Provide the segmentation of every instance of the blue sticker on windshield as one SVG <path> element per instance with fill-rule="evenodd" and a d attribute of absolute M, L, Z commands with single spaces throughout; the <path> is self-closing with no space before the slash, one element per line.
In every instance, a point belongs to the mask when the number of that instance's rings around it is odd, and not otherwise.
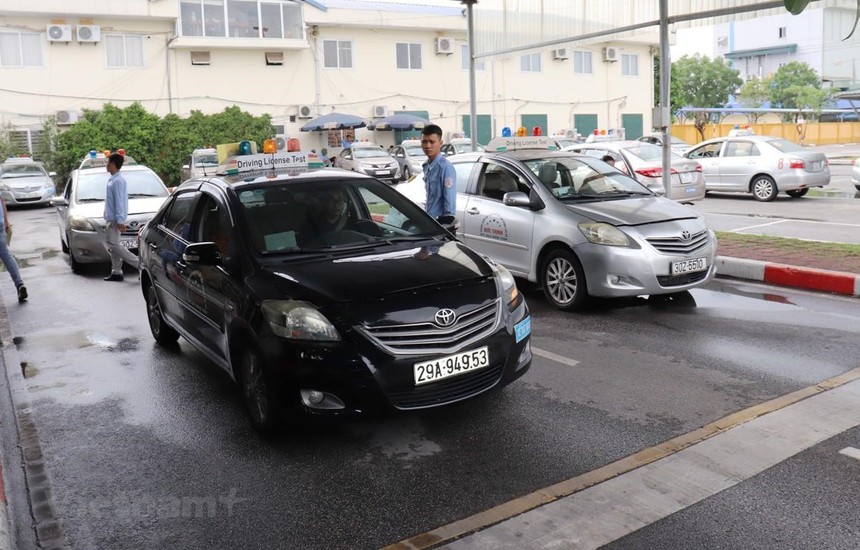
<path fill-rule="evenodd" d="M 531 317 L 529 316 L 515 325 L 514 330 L 515 330 L 516 342 L 518 343 L 528 336 L 531 332 Z"/>

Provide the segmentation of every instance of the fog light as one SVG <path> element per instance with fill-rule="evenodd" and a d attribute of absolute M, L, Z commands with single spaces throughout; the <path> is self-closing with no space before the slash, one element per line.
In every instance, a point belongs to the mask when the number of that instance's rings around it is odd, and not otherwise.
<path fill-rule="evenodd" d="M 609 279 L 611 284 L 618 284 L 620 281 L 620 277 L 616 275 L 610 275 Z"/>
<path fill-rule="evenodd" d="M 338 410 L 345 408 L 345 405 L 339 397 L 330 393 L 309 389 L 300 389 L 300 395 L 304 405 L 313 409 Z"/>
<path fill-rule="evenodd" d="M 516 370 L 518 370 L 523 367 L 531 361 L 533 357 L 529 340 L 527 342 L 518 359 Z"/>
<path fill-rule="evenodd" d="M 315 405 L 320 403 L 324 400 L 325 394 L 322 392 L 314 390 L 309 390 L 307 393 L 307 399 L 310 404 Z"/>

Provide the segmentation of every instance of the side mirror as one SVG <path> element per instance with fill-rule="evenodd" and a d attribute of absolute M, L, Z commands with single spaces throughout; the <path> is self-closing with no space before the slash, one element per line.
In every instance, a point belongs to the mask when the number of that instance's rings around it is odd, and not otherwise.
<path fill-rule="evenodd" d="M 503 202 L 505 206 L 519 207 L 531 207 L 531 202 L 529 196 L 522 192 L 517 191 L 515 192 L 509 192 L 504 194 L 503 198 Z"/>
<path fill-rule="evenodd" d="M 437 218 L 437 222 L 445 229 L 454 235 L 456 235 L 456 232 L 459 227 L 459 224 L 455 216 L 451 215 L 444 215 Z"/>
<path fill-rule="evenodd" d="M 55 196 L 50 199 L 49 202 L 51 206 L 59 207 L 60 206 L 68 206 L 68 200 L 63 196 Z"/>
<path fill-rule="evenodd" d="M 53 178 L 57 176 L 57 173 L 54 171 L 52 171 L 48 174 L 50 178 Z"/>
<path fill-rule="evenodd" d="M 191 263 L 196 263 L 202 265 L 208 265 L 212 266 L 220 264 L 222 259 L 219 248 L 216 243 L 212 242 L 191 243 L 186 247 L 182 257 L 184 261 Z"/>

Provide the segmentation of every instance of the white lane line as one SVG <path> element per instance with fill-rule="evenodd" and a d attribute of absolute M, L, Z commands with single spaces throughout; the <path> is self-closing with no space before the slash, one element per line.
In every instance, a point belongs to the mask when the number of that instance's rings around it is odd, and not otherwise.
<path fill-rule="evenodd" d="M 789 220 L 781 220 L 775 221 L 768 223 L 758 224 L 750 226 L 734 229 L 733 229 L 728 232 L 737 232 L 771 226 L 788 222 Z"/>
<path fill-rule="evenodd" d="M 574 367 L 578 365 L 579 361 L 562 356 L 548 351 L 537 348 L 533 346 L 532 351 L 533 354 L 568 366 Z"/>
<path fill-rule="evenodd" d="M 860 460 L 860 449 L 855 448 L 851 447 L 847 447 L 839 451 L 838 453 L 855 459 Z"/>

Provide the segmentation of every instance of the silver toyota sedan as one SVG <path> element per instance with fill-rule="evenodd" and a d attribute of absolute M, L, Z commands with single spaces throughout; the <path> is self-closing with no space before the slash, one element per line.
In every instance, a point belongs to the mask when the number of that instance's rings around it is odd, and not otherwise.
<path fill-rule="evenodd" d="M 686 157 L 697 161 L 702 165 L 707 191 L 719 191 L 752 193 L 755 199 L 761 201 L 773 201 L 781 190 L 793 198 L 803 197 L 811 188 L 829 185 L 831 176 L 827 158 L 823 153 L 806 150 L 797 144 L 781 138 L 756 135 L 740 135 L 735 137 L 717 138 L 702 142 L 686 153 Z"/>
<path fill-rule="evenodd" d="M 510 147 L 501 152 L 491 142 L 485 153 L 465 153 L 449 157 L 456 171 L 458 190 L 456 208 L 460 231 L 458 235 L 467 245 L 500 263 L 517 276 L 540 284 L 548 301 L 560 310 L 576 310 L 586 303 L 588 297 L 615 297 L 674 294 L 706 284 L 715 275 L 716 238 L 701 215 L 689 207 L 657 195 L 633 179 L 595 158 L 539 147 L 541 141 L 532 139 L 524 148 L 516 148 L 516 138 L 509 138 Z M 395 187 L 416 202 L 423 202 L 423 181 L 419 177 Z"/>
<path fill-rule="evenodd" d="M 0 164 L 0 195 L 7 206 L 24 205 L 47 205 L 56 192 L 55 184 L 52 178 L 56 175 L 54 172 L 48 173 L 41 163 L 34 161 L 28 157 L 11 158 Z"/>

